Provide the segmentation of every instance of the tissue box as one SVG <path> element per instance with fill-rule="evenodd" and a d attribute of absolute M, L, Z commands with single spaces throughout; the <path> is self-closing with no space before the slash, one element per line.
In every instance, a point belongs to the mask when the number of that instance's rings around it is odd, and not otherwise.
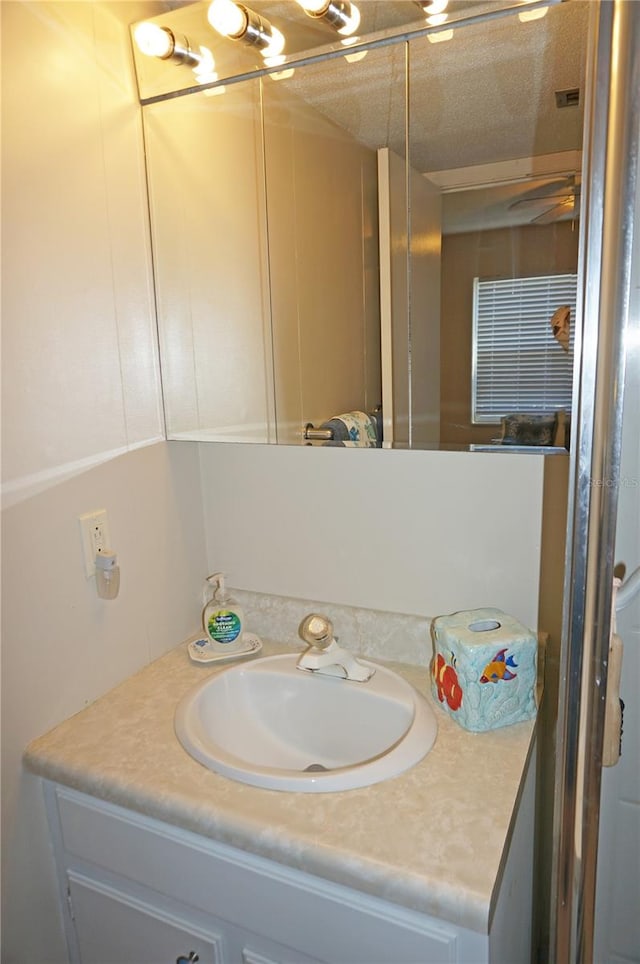
<path fill-rule="evenodd" d="M 512 617 L 498 609 L 485 608 L 436 617 L 431 624 L 434 652 L 431 670 L 433 695 L 441 707 L 464 728 L 478 733 L 530 719 L 536 714 L 537 650 L 537 636 Z"/>

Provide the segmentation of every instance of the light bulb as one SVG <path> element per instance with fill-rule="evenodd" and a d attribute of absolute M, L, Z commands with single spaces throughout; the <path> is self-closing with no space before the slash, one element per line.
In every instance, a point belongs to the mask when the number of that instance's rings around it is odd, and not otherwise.
<path fill-rule="evenodd" d="M 154 56 L 163 59 L 169 57 L 173 51 L 174 47 L 174 41 L 172 33 L 169 30 L 151 22 L 145 21 L 137 25 L 134 30 L 134 40 L 140 51 L 147 56 Z"/>
<path fill-rule="evenodd" d="M 428 23 L 433 26 L 437 26 L 446 22 L 448 18 L 448 14 L 444 13 L 438 13 L 440 14 L 431 15 L 426 18 Z"/>
<path fill-rule="evenodd" d="M 241 40 L 247 43 L 258 47 L 263 57 L 272 57 L 280 55 L 285 45 L 285 38 L 281 32 L 267 21 L 251 10 L 235 3 L 231 0 L 213 0 L 209 7 L 207 16 L 210 24 L 221 34 L 235 40 Z"/>
<path fill-rule="evenodd" d="M 323 19 L 330 23 L 340 35 L 347 36 L 352 34 L 357 30 L 360 23 L 360 13 L 356 5 L 345 0 L 295 0 L 309 16 L 318 19 Z"/>
<path fill-rule="evenodd" d="M 207 17 L 212 27 L 225 36 L 234 37 L 239 37 L 245 32 L 247 25 L 247 16 L 242 8 L 241 8 L 231 0 L 213 0 L 209 7 Z"/>
<path fill-rule="evenodd" d="M 298 4 L 306 11 L 313 14 L 320 14 L 326 11 L 326 9 L 329 5 L 328 0 L 297 0 Z"/>

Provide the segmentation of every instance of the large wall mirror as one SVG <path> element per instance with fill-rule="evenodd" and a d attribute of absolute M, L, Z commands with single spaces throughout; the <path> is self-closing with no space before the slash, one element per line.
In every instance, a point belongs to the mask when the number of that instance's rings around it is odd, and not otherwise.
<path fill-rule="evenodd" d="M 456 448 L 568 444 L 578 263 L 581 161 L 589 3 L 575 0 L 548 7 L 452 2 L 450 19 L 430 28 L 418 3 L 362 3 L 361 38 L 341 49 L 330 35 L 318 57 L 307 34 L 287 61 L 255 68 L 255 53 L 207 28 L 207 4 L 189 4 L 155 19 L 212 52 L 217 72 L 194 79 L 190 67 L 136 54 L 144 118 L 165 412 L 168 438 L 327 445 L 323 432 L 308 432 L 352 410 L 368 413 L 384 446 Z M 253 3 L 257 11 L 286 27 L 298 3 Z M 375 11 L 375 34 L 365 34 L 365 16 Z M 295 59 L 306 42 L 311 53 Z M 385 7 L 396 20 L 384 21 Z"/>

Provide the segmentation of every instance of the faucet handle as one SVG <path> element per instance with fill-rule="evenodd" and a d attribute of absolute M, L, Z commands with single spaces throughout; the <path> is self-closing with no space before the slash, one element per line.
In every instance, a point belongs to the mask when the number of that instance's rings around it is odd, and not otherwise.
<path fill-rule="evenodd" d="M 299 635 L 303 641 L 312 647 L 319 650 L 323 650 L 329 647 L 334 640 L 332 622 L 326 617 L 322 615 L 311 613 L 305 617 L 299 627 Z"/>
<path fill-rule="evenodd" d="M 297 662 L 297 668 L 317 673 L 321 675 L 334 676 L 354 681 L 366 682 L 375 673 L 375 668 L 362 663 L 350 653 L 338 646 L 336 639 L 333 635 L 333 627 L 331 621 L 325 616 L 313 613 L 305 617 L 299 628 L 299 635 L 309 646 L 308 650 L 300 656 Z"/>

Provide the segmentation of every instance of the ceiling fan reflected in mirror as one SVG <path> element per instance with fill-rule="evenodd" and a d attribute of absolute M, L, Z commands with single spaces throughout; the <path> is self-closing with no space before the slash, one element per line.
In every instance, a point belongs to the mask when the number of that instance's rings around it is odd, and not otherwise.
<path fill-rule="evenodd" d="M 572 174 L 567 176 L 550 180 L 544 188 L 538 188 L 529 195 L 520 198 L 509 205 L 510 210 L 527 206 L 531 211 L 530 223 L 546 224 L 561 220 L 578 220 L 580 205 L 581 179 L 579 174 Z"/>

